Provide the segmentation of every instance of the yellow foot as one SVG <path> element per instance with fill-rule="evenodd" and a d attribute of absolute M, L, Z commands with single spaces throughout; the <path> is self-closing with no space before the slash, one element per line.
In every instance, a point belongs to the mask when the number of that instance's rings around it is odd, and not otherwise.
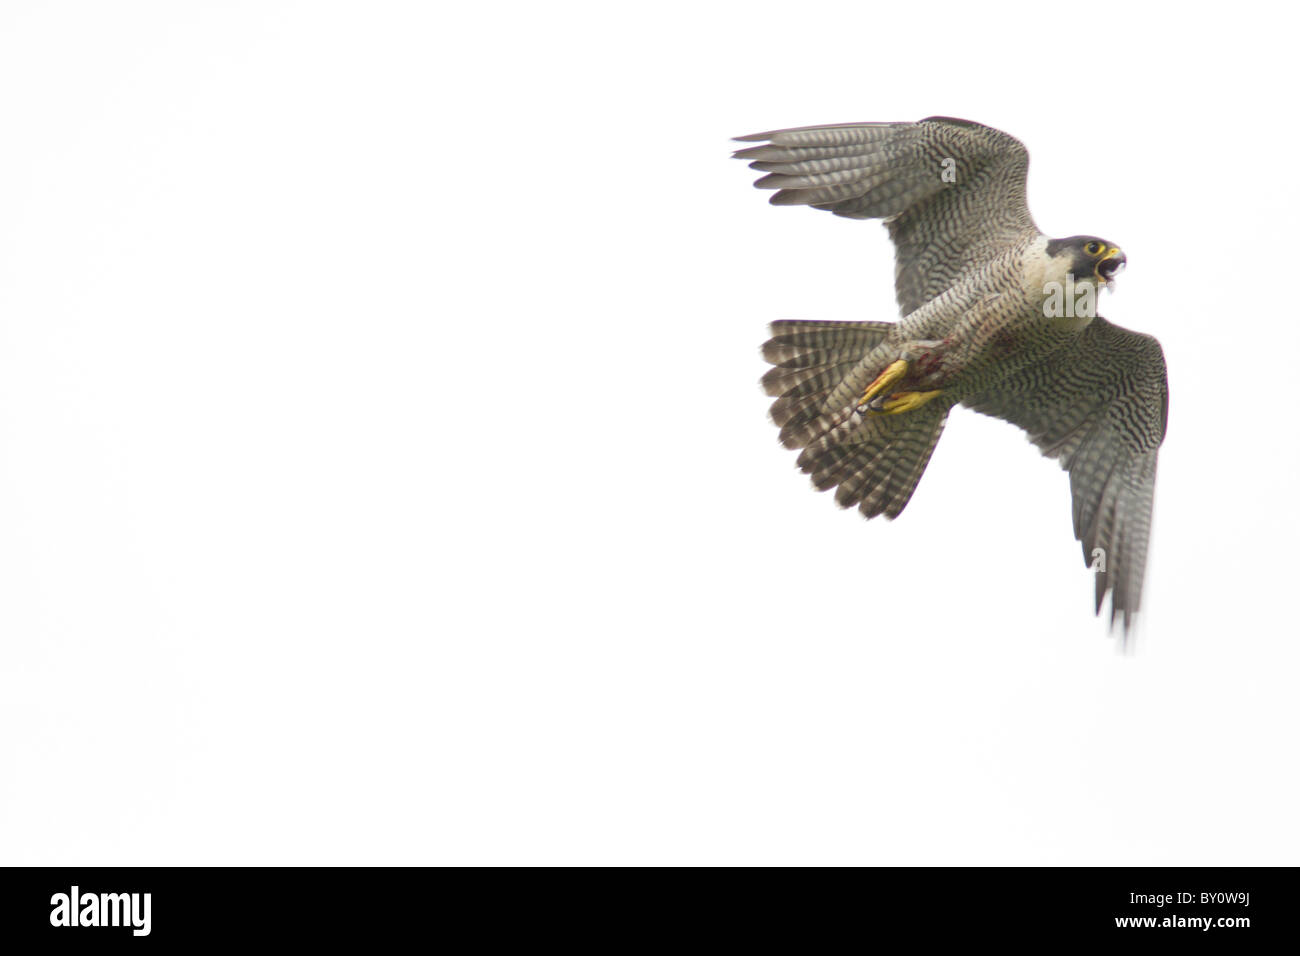
<path fill-rule="evenodd" d="M 874 399 L 883 394 L 906 375 L 909 365 L 907 361 L 900 359 L 893 362 L 867 387 L 858 403 L 859 407 L 868 404 Z"/>
<path fill-rule="evenodd" d="M 941 394 L 941 390 L 917 392 L 919 391 L 902 392 L 891 395 L 884 401 L 880 411 L 884 414 L 897 414 L 911 411 L 919 408 Z"/>

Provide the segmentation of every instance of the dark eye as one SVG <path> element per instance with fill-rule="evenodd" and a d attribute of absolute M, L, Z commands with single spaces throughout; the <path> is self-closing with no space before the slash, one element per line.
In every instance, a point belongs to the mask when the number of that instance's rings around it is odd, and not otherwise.
<path fill-rule="evenodd" d="M 1103 246 L 1100 242 L 1094 241 L 1089 241 L 1084 248 L 1085 252 L 1090 256 L 1097 256 L 1102 250 Z"/>

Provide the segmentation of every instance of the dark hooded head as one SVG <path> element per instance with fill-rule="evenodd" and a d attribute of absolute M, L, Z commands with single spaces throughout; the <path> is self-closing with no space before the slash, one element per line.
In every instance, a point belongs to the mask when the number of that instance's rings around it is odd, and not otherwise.
<path fill-rule="evenodd" d="M 1077 280 L 1093 279 L 1101 286 L 1106 286 L 1112 283 L 1115 277 L 1126 266 L 1126 257 L 1121 249 L 1112 242 L 1093 236 L 1082 235 L 1048 241 L 1047 254 L 1053 257 L 1067 255 L 1071 258 L 1072 266 L 1070 270 Z"/>

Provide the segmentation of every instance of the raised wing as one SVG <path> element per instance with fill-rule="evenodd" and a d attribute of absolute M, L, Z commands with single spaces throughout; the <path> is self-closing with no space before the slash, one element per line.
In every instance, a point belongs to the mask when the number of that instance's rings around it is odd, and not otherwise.
<path fill-rule="evenodd" d="M 1099 614 L 1106 592 L 1111 592 L 1111 628 L 1121 619 L 1126 636 L 1140 606 L 1149 539 L 1158 450 L 1165 435 L 1168 410 L 1167 376 L 1162 350 L 1155 338 L 1120 328 L 1099 317 L 1094 319 L 1073 345 L 1017 373 L 994 390 L 965 401 L 969 408 L 1020 425 L 1046 456 L 1058 459 L 1070 475 L 1074 528 L 1088 566 L 1098 568 L 1095 573 L 1096 610 Z"/>
<path fill-rule="evenodd" d="M 1028 235 L 1038 234 L 1024 195 L 1029 155 L 1019 141 L 1001 131 L 964 120 L 934 117 L 914 123 L 867 123 L 797 128 L 742 136 L 739 141 L 765 141 L 766 145 L 737 150 L 734 157 L 751 160 L 750 167 L 769 173 L 756 182 L 756 187 L 777 190 L 770 201 L 777 205 L 806 204 L 854 219 L 885 218 L 896 249 L 896 293 L 902 315 L 908 314 L 953 285 L 963 272 L 992 258 Z"/>

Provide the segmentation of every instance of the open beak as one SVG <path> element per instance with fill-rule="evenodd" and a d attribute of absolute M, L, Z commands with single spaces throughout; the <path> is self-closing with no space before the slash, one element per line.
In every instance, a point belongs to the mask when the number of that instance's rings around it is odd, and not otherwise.
<path fill-rule="evenodd" d="M 1127 260 L 1122 250 L 1117 247 L 1111 247 L 1107 252 L 1097 263 L 1095 270 L 1096 275 L 1100 282 L 1106 285 L 1112 284 L 1116 275 L 1125 267 Z"/>

